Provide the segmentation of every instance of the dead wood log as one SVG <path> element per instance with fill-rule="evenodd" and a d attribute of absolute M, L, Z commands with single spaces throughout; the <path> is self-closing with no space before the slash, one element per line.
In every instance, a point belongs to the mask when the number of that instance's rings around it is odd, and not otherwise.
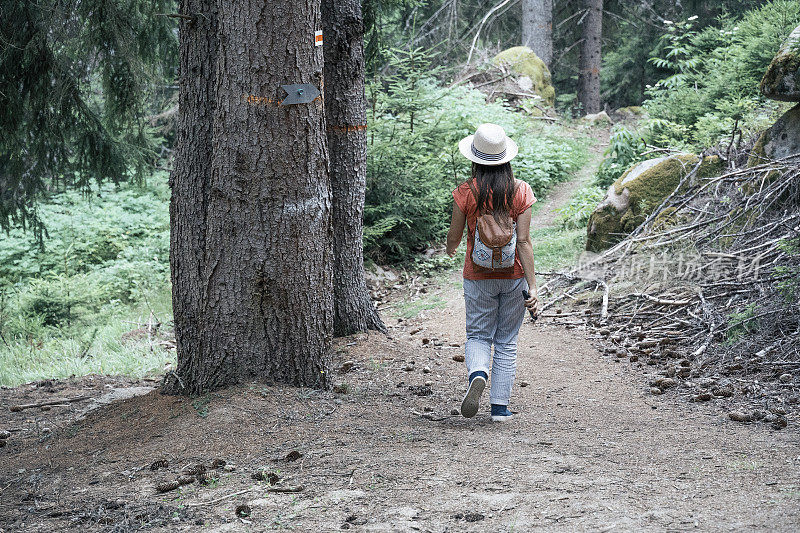
<path fill-rule="evenodd" d="M 91 399 L 91 396 L 78 396 L 80 397 L 58 399 L 28 404 L 20 404 L 11 406 L 9 411 L 15 412 L 19 412 L 26 409 L 47 406 L 52 406 L 72 403 L 89 399 Z"/>

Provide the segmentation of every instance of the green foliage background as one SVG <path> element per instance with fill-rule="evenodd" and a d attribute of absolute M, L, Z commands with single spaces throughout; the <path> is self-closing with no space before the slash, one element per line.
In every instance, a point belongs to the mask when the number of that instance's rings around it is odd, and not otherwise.
<path fill-rule="evenodd" d="M 42 228 L 34 203 L 53 189 L 87 188 L 92 181 L 123 181 L 131 177 L 141 181 L 149 174 L 156 159 L 157 142 L 152 128 L 145 118 L 148 113 L 159 110 L 165 85 L 170 87 L 177 61 L 177 43 L 174 20 L 158 14 L 175 12 L 175 0 L 126 0 L 38 1 L 8 0 L 0 4 L 0 227 L 7 229 L 12 223 L 30 225 L 40 238 Z"/>
<path fill-rule="evenodd" d="M 55 195 L 39 206 L 39 214 L 49 233 L 43 244 L 30 232 L 15 227 L 0 240 L 0 384 L 16 384 L 43 376 L 64 377 L 95 372 L 141 375 L 160 370 L 172 356 L 162 346 L 128 345 L 123 340 L 123 334 L 148 322 L 162 321 L 167 328 L 171 312 L 169 285 L 169 225 L 167 176 L 162 171 L 151 178 L 149 186 L 132 184 L 92 186 L 90 195 L 71 191 Z"/>
<path fill-rule="evenodd" d="M 368 94 L 373 100 L 373 109 L 369 116 L 367 186 L 364 222 L 365 252 L 371 259 L 381 262 L 403 262 L 435 241 L 443 238 L 449 225 L 453 189 L 470 176 L 472 164 L 458 152 L 457 143 L 484 122 L 498 123 L 519 144 L 519 154 L 511 164 L 516 177 L 529 183 L 536 194 L 541 195 L 554 184 L 567 178 L 582 165 L 586 157 L 585 143 L 565 138 L 557 129 L 532 120 L 525 114 L 513 110 L 501 102 L 487 103 L 484 93 L 462 86 L 445 88 L 429 75 L 429 60 L 420 52 L 405 53 L 398 50 L 394 52 L 398 75 L 390 77 L 386 84 L 373 83 Z"/>
<path fill-rule="evenodd" d="M 647 90 L 648 100 L 644 103 L 651 116 L 659 121 L 650 125 L 650 140 L 657 145 L 692 148 L 710 146 L 730 135 L 736 121 L 751 133 L 767 127 L 784 106 L 765 100 L 759 93 L 759 83 L 771 60 L 787 36 L 800 22 L 800 2 L 787 0 L 775 0 L 750 11 L 740 17 L 723 17 L 719 24 L 698 30 L 692 20 L 669 24 L 651 60 L 671 73 Z"/>

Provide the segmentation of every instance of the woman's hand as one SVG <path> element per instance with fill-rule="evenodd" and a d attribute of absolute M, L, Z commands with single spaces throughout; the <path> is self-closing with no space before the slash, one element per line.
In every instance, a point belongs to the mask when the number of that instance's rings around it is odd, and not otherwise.
<path fill-rule="evenodd" d="M 537 291 L 534 287 L 534 290 L 529 294 L 530 298 L 525 300 L 525 307 L 535 316 L 539 316 L 539 301 Z"/>
<path fill-rule="evenodd" d="M 446 253 L 450 258 L 454 257 L 457 251 L 457 247 L 450 249 L 452 248 L 448 247 L 447 246 Z"/>

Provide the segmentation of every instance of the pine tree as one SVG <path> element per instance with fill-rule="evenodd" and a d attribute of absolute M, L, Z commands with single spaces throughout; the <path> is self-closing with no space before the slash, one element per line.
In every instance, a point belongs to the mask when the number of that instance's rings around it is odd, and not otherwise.
<path fill-rule="evenodd" d="M 581 46 L 578 96 L 583 108 L 583 113 L 596 113 L 601 110 L 600 89 L 601 49 L 603 0 L 584 0 L 585 13 L 581 34 L 582 39 Z"/>
<path fill-rule="evenodd" d="M 553 5 L 553 0 L 522 0 L 522 44 L 531 48 L 548 67 L 552 67 L 553 45 L 552 35 Z"/>
<path fill-rule="evenodd" d="M 181 76 L 179 110 L 179 133 L 172 183 L 171 267 L 178 368 L 165 378 L 165 392 L 196 394 L 252 378 L 309 386 L 326 386 L 333 325 L 333 291 L 331 261 L 331 199 L 323 99 L 295 105 L 280 105 L 286 96 L 282 85 L 305 84 L 322 87 L 323 48 L 315 46 L 315 31 L 321 30 L 320 0 L 300 0 L 254 3 L 242 1 L 182 0 L 180 12 L 193 18 L 180 23 Z"/>
<path fill-rule="evenodd" d="M 321 0 L 324 30 L 325 78 L 325 103 L 331 179 L 334 240 L 334 333 L 342 336 L 369 329 L 385 331 L 385 327 L 371 301 L 365 282 L 363 260 L 363 215 L 366 181 L 367 140 L 366 131 L 366 101 L 364 89 L 364 28 L 360 0 Z"/>
<path fill-rule="evenodd" d="M 70 186 L 86 187 L 94 180 L 124 180 L 132 176 L 142 177 L 153 160 L 152 144 L 148 139 L 145 116 L 147 95 L 152 91 L 152 80 L 171 76 L 168 67 L 176 56 L 175 20 L 158 14 L 173 12 L 172 0 L 42 0 L 35 2 L 23 0 L 5 0 L 0 6 L 0 227 L 18 222 L 42 230 L 35 209 L 35 201 L 48 191 Z"/>

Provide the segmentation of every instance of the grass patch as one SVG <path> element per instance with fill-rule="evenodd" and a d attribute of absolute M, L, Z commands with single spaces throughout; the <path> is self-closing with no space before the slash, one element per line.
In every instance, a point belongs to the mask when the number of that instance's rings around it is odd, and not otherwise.
<path fill-rule="evenodd" d="M 175 352 L 157 344 L 158 338 L 149 343 L 146 337 L 126 339 L 122 336 L 149 320 L 151 310 L 162 320 L 171 319 L 171 297 L 167 288 L 152 294 L 148 304 L 143 302 L 131 308 L 123 306 L 115 307 L 104 317 L 96 316 L 97 325 L 91 329 L 74 327 L 68 329 L 48 328 L 34 337 L 7 338 L 0 346 L 0 385 L 12 386 L 47 378 L 60 379 L 91 374 L 110 375 L 124 375 L 138 378 L 161 374 L 167 364 L 175 362 Z"/>
<path fill-rule="evenodd" d="M 444 309 L 447 305 L 447 301 L 437 295 L 431 295 L 426 297 L 406 302 L 401 302 L 396 305 L 393 310 L 393 316 L 408 319 L 416 317 L 423 311 L 437 309 Z"/>
<path fill-rule="evenodd" d="M 571 229 L 551 228 L 534 229 L 531 234 L 534 251 L 536 270 L 540 272 L 562 269 L 574 264 L 580 254 L 585 248 L 585 242 L 586 232 L 585 228 Z"/>

